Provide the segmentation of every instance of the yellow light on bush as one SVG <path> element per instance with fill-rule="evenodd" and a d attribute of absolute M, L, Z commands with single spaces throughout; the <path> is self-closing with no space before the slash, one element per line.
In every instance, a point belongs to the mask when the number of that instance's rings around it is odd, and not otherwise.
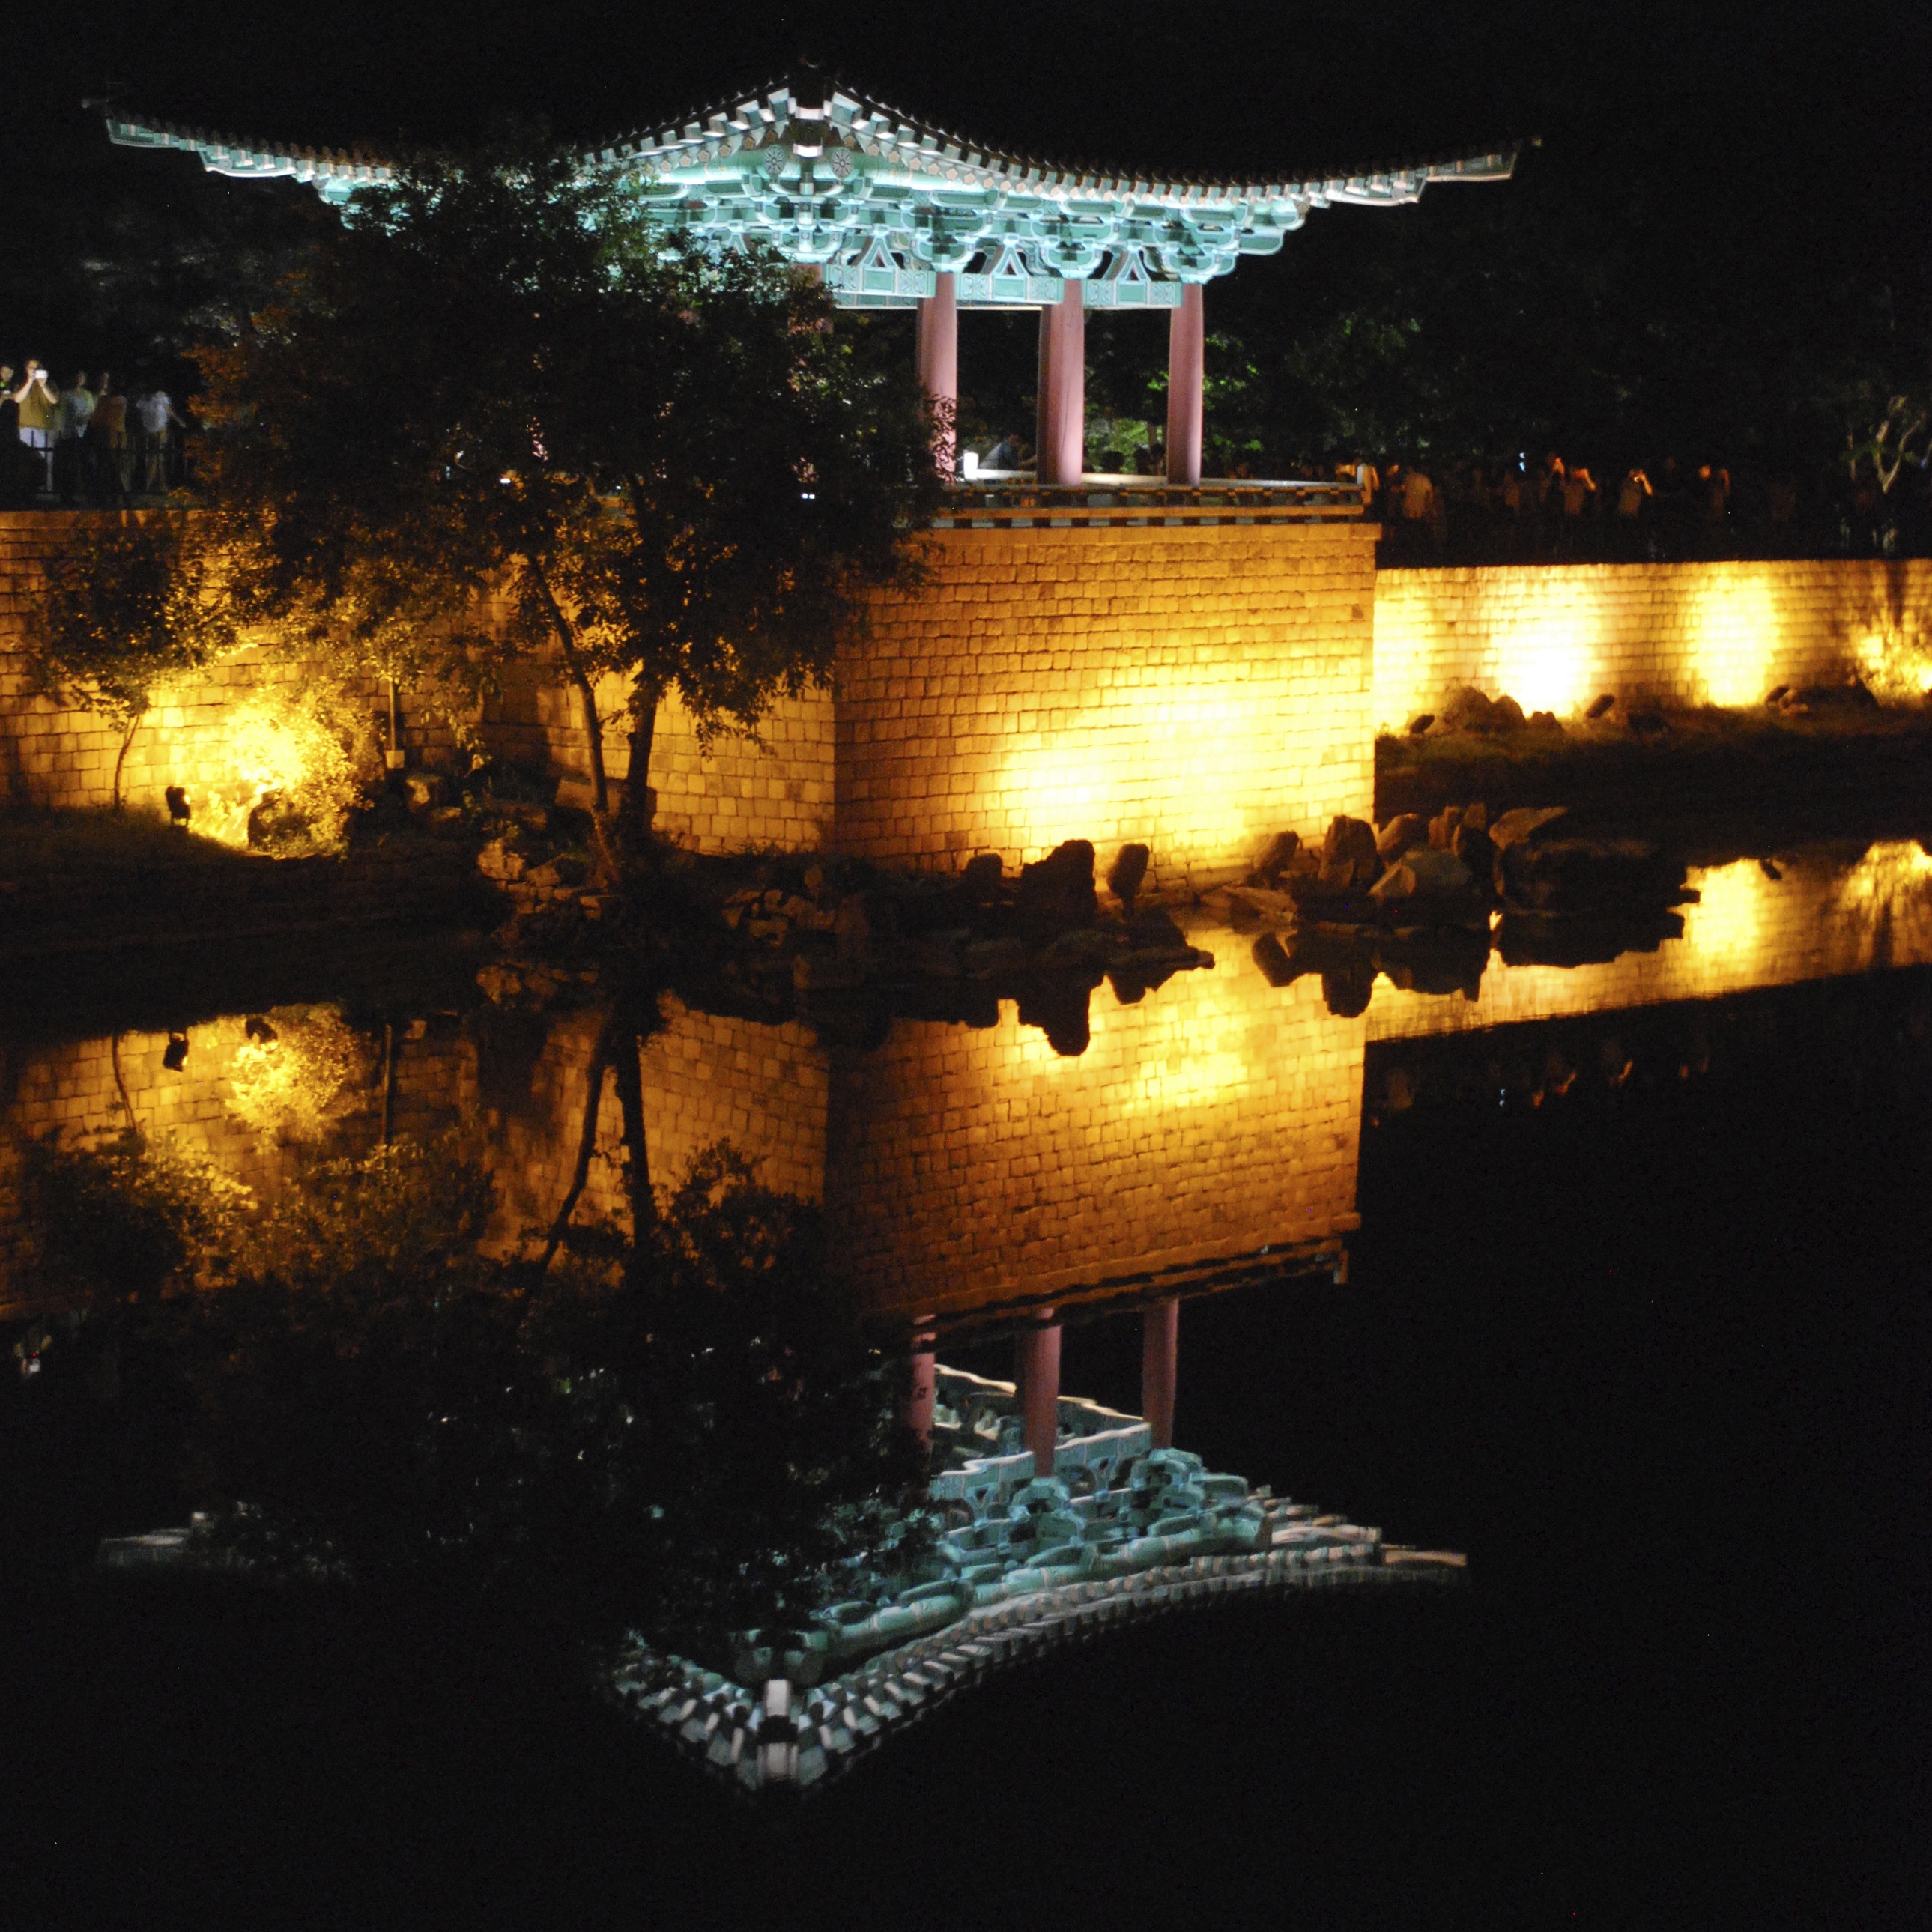
<path fill-rule="evenodd" d="M 323 1138 L 343 1092 L 368 1070 L 366 1045 L 330 1006 L 275 1010 L 266 1024 L 251 1022 L 251 1032 L 236 1049 L 230 1071 L 229 1108 L 246 1124 L 280 1140 L 313 1143 Z"/>

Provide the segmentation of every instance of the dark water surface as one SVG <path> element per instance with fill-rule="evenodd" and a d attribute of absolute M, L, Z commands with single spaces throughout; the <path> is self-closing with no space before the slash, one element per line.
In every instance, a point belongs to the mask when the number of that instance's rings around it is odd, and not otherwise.
<path fill-rule="evenodd" d="M 1142 1922 L 1879 1926 L 1916 1923 L 1927 1886 L 1928 1406 L 1932 1382 L 1932 861 L 1898 842 L 1784 856 L 1706 874 L 1683 940 L 1598 968 L 1490 969 L 1476 1000 L 1378 988 L 1366 1015 L 1329 1014 L 1312 980 L 1267 989 L 1234 934 L 1200 935 L 1218 962 L 1117 1010 L 1096 992 L 1090 1054 L 1057 1064 L 1007 1012 L 990 1031 L 901 1021 L 885 1045 L 845 1046 L 680 1006 L 656 1086 L 654 1172 L 711 1120 L 692 1097 L 726 1094 L 734 1131 L 868 1236 L 880 1306 L 994 1306 L 1035 1266 L 1100 1280 L 1157 1254 L 1162 1168 L 1192 1256 L 1270 1238 L 1346 1240 L 1348 1269 L 1208 1294 L 1184 1306 L 1178 1438 L 1208 1461 L 1382 1526 L 1392 1540 L 1468 1552 L 1467 1588 L 1278 1598 L 1173 1619 L 994 1680 L 794 1812 L 735 1811 L 583 1688 L 572 1655 L 545 1632 L 401 1598 L 243 1592 L 207 1581 L 94 1580 L 66 1561 L 12 1564 L 0 1724 L 8 1822 L 0 1922 L 124 1924 L 186 1914 L 210 1924 L 1016 1923 L 1103 1915 Z M 244 1013 L 179 1015 L 191 1088 L 154 1078 L 170 1016 L 134 1014 L 117 1047 L 98 1018 L 14 1026 L 4 1102 L 16 1132 L 65 1108 L 95 1127 L 160 1108 L 262 1185 L 307 1144 L 461 1115 L 493 1135 L 500 1184 L 540 1216 L 582 1106 L 578 1019 L 357 998 L 340 1007 L 272 1009 L 309 1086 L 244 1052 Z M 88 1544 L 126 1474 L 47 1466 L 32 1412 L 52 1375 L 7 1393 L 8 1510 L 24 1548 Z M 1067 1329 L 1062 1387 L 1136 1407 L 1140 1330 L 1131 1316 Z M 925 1274 L 909 1258 L 990 1195 L 1005 1209 Z M 984 1108 L 984 1135 L 909 1172 L 968 1105 Z M 946 1358 L 1005 1375 L 1010 1354 L 964 1330 Z"/>

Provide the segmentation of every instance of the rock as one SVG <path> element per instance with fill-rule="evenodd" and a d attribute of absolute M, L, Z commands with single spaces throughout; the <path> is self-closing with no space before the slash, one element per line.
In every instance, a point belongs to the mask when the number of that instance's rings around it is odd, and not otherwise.
<path fill-rule="evenodd" d="M 1525 715 L 1520 704 L 1506 693 L 1496 700 L 1491 709 L 1490 728 L 1495 730 L 1522 729 L 1526 722 Z"/>
<path fill-rule="evenodd" d="M 1323 885 L 1344 892 L 1370 886 L 1380 873 L 1381 864 L 1373 827 L 1364 821 L 1343 814 L 1332 820 L 1324 839 L 1319 877 Z"/>
<path fill-rule="evenodd" d="M 1547 710 L 1538 710 L 1530 714 L 1526 722 L 1528 728 L 1533 731 L 1548 735 L 1563 736 L 1563 727 L 1553 712 Z"/>
<path fill-rule="evenodd" d="M 1452 806 L 1445 807 L 1430 820 L 1428 829 L 1428 842 L 1433 849 L 1451 851 L 1456 832 L 1462 821 L 1463 808 Z"/>
<path fill-rule="evenodd" d="M 1457 691 L 1443 706 L 1437 720 L 1446 730 L 1484 732 L 1492 728 L 1491 721 L 1494 707 L 1487 696 L 1478 688 L 1470 686 Z"/>
<path fill-rule="evenodd" d="M 530 830 L 541 832 L 549 829 L 550 814 L 549 809 L 542 805 L 523 801 L 498 801 L 494 808 L 499 815 Z"/>
<path fill-rule="evenodd" d="M 1587 708 L 1585 715 L 1586 719 L 1594 722 L 1603 718 L 1614 709 L 1616 700 L 1613 694 L 1604 693 L 1595 698 Z"/>
<path fill-rule="evenodd" d="M 1486 805 L 1480 801 L 1462 808 L 1462 823 L 1480 829 L 1487 829 L 1490 821 Z"/>
<path fill-rule="evenodd" d="M 1150 856 L 1150 849 L 1144 843 L 1133 842 L 1123 844 L 1106 878 L 1108 888 L 1124 905 L 1130 908 L 1146 876 Z"/>
<path fill-rule="evenodd" d="M 1486 880 L 1492 875 L 1495 848 L 1489 832 L 1481 826 L 1471 824 L 1466 818 L 1456 834 L 1450 848 L 1451 855 L 1465 867 L 1475 880 Z"/>
<path fill-rule="evenodd" d="M 1663 734 L 1668 730 L 1666 721 L 1660 711 L 1652 709 L 1642 709 L 1626 712 L 1626 727 L 1634 734 L 1641 737 Z"/>
<path fill-rule="evenodd" d="M 525 868 L 524 859 L 500 838 L 488 843 L 478 854 L 477 869 L 486 878 L 506 883 L 522 878 Z"/>
<path fill-rule="evenodd" d="M 405 775 L 404 783 L 406 803 L 411 811 L 425 811 L 442 802 L 447 782 L 440 773 L 412 772 Z"/>
<path fill-rule="evenodd" d="M 1790 686 L 1785 683 L 1780 683 L 1772 688 L 1764 701 L 1767 707 L 1778 707 L 1790 692 Z"/>
<path fill-rule="evenodd" d="M 1406 918 L 1429 922 L 1466 918 L 1480 907 L 1474 877 L 1465 864 L 1454 856 L 1427 846 L 1418 846 L 1392 865 L 1371 890 L 1369 896 L 1388 912 L 1400 909 Z"/>
<path fill-rule="evenodd" d="M 1436 721 L 1436 713 L 1424 711 L 1412 718 L 1406 728 L 1407 736 L 1418 737 L 1426 734 Z"/>
<path fill-rule="evenodd" d="M 1404 813 L 1391 820 L 1377 835 L 1376 848 L 1378 855 L 1386 862 L 1399 857 L 1412 846 L 1427 842 L 1429 826 L 1420 814 Z"/>
<path fill-rule="evenodd" d="M 1042 860 L 1022 866 L 1016 905 L 1024 916 L 1057 924 L 1090 923 L 1098 912 L 1094 878 L 1094 849 L 1090 840 L 1065 840 Z"/>
<path fill-rule="evenodd" d="M 1276 834 L 1264 852 L 1254 875 L 1258 883 L 1271 886 L 1276 884 L 1301 849 L 1299 833 L 1288 830 Z"/>
<path fill-rule="evenodd" d="M 1507 852 L 1511 847 L 1538 838 L 1553 823 L 1567 814 L 1567 807 L 1532 808 L 1519 807 L 1503 813 L 1488 830 L 1492 844 L 1498 853 Z"/>
<path fill-rule="evenodd" d="M 992 899 L 999 892 L 1003 880 L 1003 865 L 1000 855 L 995 852 L 982 852 L 968 862 L 960 876 L 961 887 L 971 898 L 982 902 Z"/>

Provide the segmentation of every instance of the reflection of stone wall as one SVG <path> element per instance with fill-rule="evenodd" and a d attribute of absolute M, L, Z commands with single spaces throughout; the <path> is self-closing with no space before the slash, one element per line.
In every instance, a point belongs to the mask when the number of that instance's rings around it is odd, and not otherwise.
<path fill-rule="evenodd" d="M 1008 1010 L 993 1029 L 902 1022 L 878 1052 L 841 1058 L 833 1079 L 826 1197 L 848 1257 L 876 1306 L 920 1313 L 952 1312 L 1134 1273 L 1326 1238 L 1353 1227 L 1364 1024 L 1328 1016 L 1313 980 L 1272 990 L 1232 935 L 1216 934 L 1220 958 L 1214 970 L 1178 974 L 1135 1005 L 1120 1006 L 1104 987 L 1093 995 L 1091 1046 L 1078 1059 L 1059 1058 L 1036 1029 L 1018 1026 Z"/>
<path fill-rule="evenodd" d="M 794 1022 L 778 1026 L 688 1010 L 671 1002 L 668 1026 L 650 1041 L 642 1061 L 646 1130 L 653 1183 L 661 1189 L 680 1182 L 695 1156 L 714 1143 L 725 1140 L 759 1162 L 759 1180 L 767 1186 L 814 1200 L 821 1198 L 825 1176 L 828 1058 L 808 1028 Z"/>
<path fill-rule="evenodd" d="M 1855 668 L 1887 695 L 1905 696 L 1932 668 L 1932 561 L 1802 561 L 1539 566 L 1391 571 L 1380 574 L 1376 588 L 1372 718 L 1380 728 L 1396 730 L 1465 684 L 1565 716 L 1604 692 L 1683 704 L 1756 704 L 1777 684 L 1836 680 Z"/>
<path fill-rule="evenodd" d="M 1689 1000 L 1882 968 L 1932 963 L 1932 859 L 1916 842 L 1880 842 L 1859 856 L 1856 847 L 1834 856 L 1817 850 L 1777 861 L 1775 879 L 1754 859 L 1690 872 L 1688 881 L 1702 897 L 1683 909 L 1684 936 L 1651 952 L 1629 952 L 1607 964 L 1570 968 L 1488 964 L 1477 1000 L 1408 992 L 1378 980 L 1367 1016 L 1369 1040 L 1380 1041 Z"/>
<path fill-rule="evenodd" d="M 0 1094 L 0 1309 L 20 1289 L 11 1274 L 20 1242 L 20 1174 L 22 1144 L 57 1132 L 69 1148 L 117 1135 L 130 1126 L 209 1160 L 225 1173 L 254 1189 L 273 1188 L 304 1148 L 364 1148 L 380 1130 L 380 1038 L 352 1034 L 328 1008 L 277 1008 L 266 1016 L 278 1034 L 272 1047 L 248 1038 L 239 1016 L 199 1024 L 188 1030 L 188 1055 L 178 1071 L 165 1066 L 169 1035 L 153 1032 L 6 1047 Z"/>

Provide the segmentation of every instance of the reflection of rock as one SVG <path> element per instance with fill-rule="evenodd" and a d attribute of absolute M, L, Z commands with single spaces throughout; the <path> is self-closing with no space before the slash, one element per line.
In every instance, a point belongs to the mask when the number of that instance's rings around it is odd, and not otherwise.
<path fill-rule="evenodd" d="M 1108 889 L 1130 910 L 1145 878 L 1150 859 L 1150 849 L 1145 844 L 1136 842 L 1124 844 L 1108 874 Z"/>
<path fill-rule="evenodd" d="M 1526 910 L 1597 912 L 1622 908 L 1663 906 L 1682 894 L 1685 876 L 1682 863 L 1666 859 L 1654 844 L 1634 839 L 1525 839 L 1498 850 L 1495 882 L 1508 907 Z"/>
<path fill-rule="evenodd" d="M 1626 952 L 1653 952 L 1663 941 L 1682 937 L 1684 922 L 1679 914 L 1658 905 L 1593 912 L 1556 914 L 1514 909 L 1505 911 L 1496 935 L 1497 949 L 1505 965 L 1537 964 L 1566 967 L 1610 963 Z"/>
<path fill-rule="evenodd" d="M 1022 1024 L 1040 1027 L 1057 1054 L 1064 1058 L 1077 1058 L 1085 1052 L 1090 1041 L 1089 999 L 1090 985 L 1064 974 L 1036 980 L 1022 990 L 1018 1003 L 1018 1018 Z"/>

